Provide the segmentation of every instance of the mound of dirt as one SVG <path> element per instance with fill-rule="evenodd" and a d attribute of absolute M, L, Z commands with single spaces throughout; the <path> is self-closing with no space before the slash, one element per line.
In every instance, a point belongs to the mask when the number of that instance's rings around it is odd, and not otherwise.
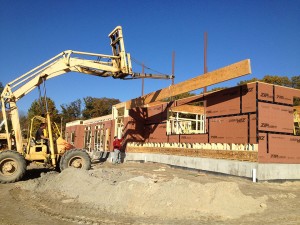
<path fill-rule="evenodd" d="M 48 173 L 36 179 L 18 183 L 19 187 L 26 190 L 37 192 L 58 192 L 70 198 L 82 203 L 87 203 L 93 207 L 113 213 L 130 214 L 136 216 L 150 216 L 181 219 L 188 218 L 190 219 L 205 216 L 211 216 L 223 218 L 237 218 L 247 214 L 262 212 L 266 207 L 266 203 L 267 197 L 254 198 L 243 194 L 240 190 L 238 184 L 231 182 L 219 182 L 202 184 L 188 180 L 175 177 L 167 181 L 162 181 L 157 179 L 134 175 L 127 171 L 123 171 L 118 169 L 97 169 L 89 171 L 72 169 L 67 169 L 60 173 Z"/>

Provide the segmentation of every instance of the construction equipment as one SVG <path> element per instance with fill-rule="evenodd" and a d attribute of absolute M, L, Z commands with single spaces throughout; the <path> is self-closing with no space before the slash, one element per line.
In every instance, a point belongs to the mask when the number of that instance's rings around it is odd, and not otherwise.
<path fill-rule="evenodd" d="M 26 73 L 9 83 L 5 86 L 1 95 L 2 111 L 5 129 L 4 137 L 7 141 L 6 145 L 9 150 L 0 152 L 0 182 L 3 183 L 15 182 L 21 179 L 25 173 L 26 167 L 26 162 L 41 162 L 54 167 L 58 167 L 62 170 L 69 167 L 88 169 L 91 167 L 91 162 L 87 153 L 82 150 L 69 150 L 70 148 L 60 135 L 55 137 L 51 120 L 47 107 L 46 95 L 45 97 L 46 107 L 46 117 L 34 117 L 31 122 L 31 126 L 29 138 L 27 142 L 27 146 L 23 146 L 23 138 L 21 132 L 18 109 L 15 103 L 35 88 L 43 84 L 45 90 L 45 81 L 51 78 L 70 72 L 75 72 L 102 77 L 111 77 L 119 79 L 153 78 L 164 79 L 172 79 L 172 76 L 157 74 L 141 74 L 132 72 L 130 54 L 126 53 L 123 39 L 122 28 L 118 25 L 109 35 L 113 55 L 108 55 L 68 50 L 61 53 Z M 36 143 L 33 137 L 33 126 L 34 120 L 48 123 L 47 130 L 49 137 L 49 141 L 48 146 L 41 143 Z M 9 131 L 8 122 L 10 119 L 12 123 L 12 130 Z"/>

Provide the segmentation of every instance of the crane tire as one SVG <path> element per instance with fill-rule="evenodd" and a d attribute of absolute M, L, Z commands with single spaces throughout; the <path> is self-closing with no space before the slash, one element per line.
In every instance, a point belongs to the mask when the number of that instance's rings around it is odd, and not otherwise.
<path fill-rule="evenodd" d="M 23 178 L 24 174 L 25 174 L 27 165 L 25 159 L 21 154 L 16 151 L 10 150 L 6 150 L 1 152 L 0 153 L 0 183 L 11 183 L 16 182 Z"/>
<path fill-rule="evenodd" d="M 77 149 L 73 149 L 65 152 L 63 156 L 61 157 L 60 162 L 60 170 L 62 171 L 67 168 L 76 168 L 80 169 L 89 170 L 91 167 L 91 160 L 87 152 L 83 150 Z"/>

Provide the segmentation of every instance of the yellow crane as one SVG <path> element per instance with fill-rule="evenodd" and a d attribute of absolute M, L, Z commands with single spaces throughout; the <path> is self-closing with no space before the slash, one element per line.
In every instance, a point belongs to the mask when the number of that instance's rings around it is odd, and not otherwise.
<path fill-rule="evenodd" d="M 69 167 L 73 167 L 85 169 L 89 169 L 92 164 L 88 155 L 85 151 L 76 149 L 68 151 L 68 147 L 61 137 L 59 139 L 54 134 L 51 119 L 46 106 L 46 113 L 45 117 L 35 117 L 34 119 L 48 124 L 47 131 L 49 138 L 48 146 L 36 143 L 32 134 L 33 121 L 32 120 L 29 138 L 27 142 L 27 146 L 23 146 L 23 138 L 21 132 L 17 102 L 31 91 L 45 82 L 45 81 L 69 72 L 75 72 L 102 77 L 111 77 L 119 79 L 151 78 L 166 79 L 171 79 L 172 76 L 165 75 L 147 74 L 133 73 L 132 68 L 130 54 L 125 52 L 124 40 L 121 26 L 117 26 L 109 35 L 112 51 L 112 55 L 76 51 L 70 50 L 64 51 L 9 83 L 5 85 L 4 89 L 1 95 L 2 111 L 8 150 L 0 152 L 0 183 L 6 183 L 18 181 L 22 178 L 26 170 L 26 162 L 36 161 L 45 163 L 54 167 L 58 167 L 62 170 Z M 9 130 L 8 121 L 11 120 L 13 129 Z"/>

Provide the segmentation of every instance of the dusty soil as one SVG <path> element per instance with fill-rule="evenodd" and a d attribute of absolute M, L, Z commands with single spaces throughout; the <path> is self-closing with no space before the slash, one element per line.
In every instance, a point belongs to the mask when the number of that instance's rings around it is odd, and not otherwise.
<path fill-rule="evenodd" d="M 127 163 L 119 165 L 113 165 L 107 162 L 93 164 L 93 170 L 87 171 L 68 169 L 60 173 L 35 166 L 30 167 L 24 180 L 14 184 L 0 184 L 0 224 L 11 225 L 20 224 L 24 225 L 29 224 L 59 225 L 78 224 L 179 224 L 273 224 L 300 224 L 300 181 L 272 182 L 262 182 L 254 183 L 250 180 L 236 177 L 213 174 L 170 167 L 166 165 L 150 163 Z"/>

